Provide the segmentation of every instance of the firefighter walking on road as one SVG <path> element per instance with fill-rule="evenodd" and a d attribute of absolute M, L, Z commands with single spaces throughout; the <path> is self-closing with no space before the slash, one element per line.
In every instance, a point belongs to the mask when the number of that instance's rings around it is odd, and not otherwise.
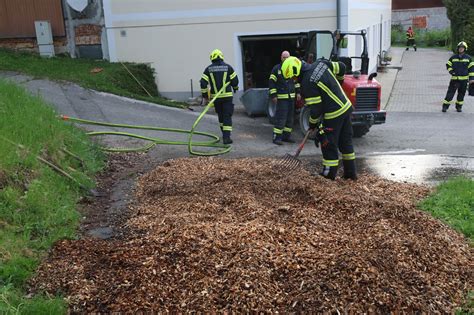
<path fill-rule="evenodd" d="M 457 89 L 456 112 L 462 112 L 462 109 L 464 98 L 468 85 L 474 83 L 474 63 L 471 56 L 464 54 L 468 46 L 465 41 L 461 41 L 457 46 L 457 53 L 450 57 L 446 65 L 448 72 L 452 75 L 449 85 L 447 93 L 442 106 L 442 112 L 446 112 L 448 109 Z"/>
<path fill-rule="evenodd" d="M 295 97 L 298 101 L 301 97 L 299 93 L 299 83 L 295 83 L 292 79 L 286 79 L 282 76 L 281 67 L 282 63 L 291 55 L 288 51 L 283 51 L 281 55 L 281 63 L 274 66 L 269 78 L 269 92 L 271 100 L 276 106 L 276 111 L 274 120 L 273 137 L 273 143 L 281 146 L 284 142 L 295 143 L 291 138 L 291 134 L 293 129 L 295 102 Z"/>
<path fill-rule="evenodd" d="M 415 34 L 411 26 L 407 29 L 406 33 L 406 37 L 407 41 L 406 46 L 406 51 L 408 51 L 410 46 L 412 46 L 413 47 L 415 51 L 417 51 L 417 47 L 415 41 Z"/>
<path fill-rule="evenodd" d="M 342 154 L 344 173 L 343 178 L 357 180 L 355 161 L 355 155 L 352 142 L 353 134 L 351 118 L 352 104 L 345 94 L 340 84 L 344 80 L 345 66 L 343 62 L 332 62 L 320 59 L 310 65 L 302 62 L 294 57 L 289 57 L 283 62 L 282 69 L 283 76 L 287 79 L 292 78 L 299 78 L 301 86 L 301 92 L 306 102 L 306 106 L 310 106 L 310 128 L 316 132 L 316 146 L 320 144 L 323 157 L 323 169 L 320 175 L 332 180 L 336 178 L 339 161 L 339 150 Z"/>
<path fill-rule="evenodd" d="M 224 62 L 224 58 L 223 53 L 218 49 L 216 49 L 211 52 L 210 57 L 212 64 L 207 67 L 202 75 L 200 82 L 202 96 L 206 103 L 218 93 L 227 82 L 231 82 L 217 98 L 214 103 L 216 113 L 217 113 L 224 144 L 230 144 L 233 142 L 231 138 L 232 126 L 232 116 L 234 111 L 233 96 L 233 92 L 238 91 L 238 78 L 232 66 Z M 208 85 L 210 88 L 210 95 L 208 95 Z"/>

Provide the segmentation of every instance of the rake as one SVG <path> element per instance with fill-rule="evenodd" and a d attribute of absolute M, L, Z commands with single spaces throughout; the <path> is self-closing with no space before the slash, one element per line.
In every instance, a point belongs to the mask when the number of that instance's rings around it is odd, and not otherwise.
<path fill-rule="evenodd" d="M 294 155 L 287 153 L 285 155 L 278 163 L 278 167 L 284 170 L 291 171 L 297 168 L 301 165 L 302 162 L 298 159 L 298 157 L 304 146 L 312 130 L 311 129 L 306 132 L 306 133 L 304 138 L 300 144 L 299 145 Z"/>

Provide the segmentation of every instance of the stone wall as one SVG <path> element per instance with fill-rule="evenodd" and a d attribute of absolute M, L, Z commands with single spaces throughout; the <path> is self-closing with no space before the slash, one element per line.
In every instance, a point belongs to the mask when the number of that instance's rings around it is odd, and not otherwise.
<path fill-rule="evenodd" d="M 447 11 L 445 7 L 436 7 L 432 8 L 415 9 L 399 10 L 392 10 L 392 25 L 402 25 L 403 29 L 405 29 L 409 26 L 414 26 L 418 28 L 435 29 L 445 29 L 450 27 L 450 21 L 447 16 Z"/>

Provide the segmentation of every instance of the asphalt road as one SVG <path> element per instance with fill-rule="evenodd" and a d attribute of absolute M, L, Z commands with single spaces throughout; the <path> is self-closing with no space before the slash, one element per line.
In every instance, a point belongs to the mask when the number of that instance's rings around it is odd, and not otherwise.
<path fill-rule="evenodd" d="M 362 138 L 354 139 L 355 149 L 360 169 L 377 173 L 392 180 L 431 184 L 457 174 L 465 174 L 474 178 L 474 114 L 451 112 L 445 113 L 431 113 L 389 112 L 386 124 L 373 126 L 369 133 Z M 26 76 L 13 73 L 5 73 L 1 75 L 24 86 L 35 95 L 40 95 L 54 106 L 59 113 L 85 119 L 118 123 L 190 129 L 202 108 L 198 108 L 194 111 L 157 106 L 84 89 L 74 84 L 53 82 L 46 80 L 37 80 Z M 281 157 L 286 153 L 295 151 L 297 144 L 277 146 L 271 142 L 272 128 L 266 117 L 251 118 L 246 115 L 243 107 L 237 106 L 234 115 L 233 149 L 225 158 L 256 157 Z M 186 146 L 159 145 L 150 152 L 151 157 L 158 163 L 170 158 L 189 156 Z M 211 114 L 205 116 L 198 129 L 220 135 L 216 116 L 211 108 Z M 312 143 L 308 143 L 300 156 L 319 165 L 321 158 L 320 151 Z M 104 141 L 110 146 L 127 146 L 136 145 L 137 140 L 126 139 L 119 137 L 109 137 Z M 187 139 L 181 135 L 142 131 L 141 134 L 168 139 Z M 295 131 L 295 140 L 301 140 L 303 135 Z M 105 128 L 92 126 L 90 130 L 102 130 Z"/>

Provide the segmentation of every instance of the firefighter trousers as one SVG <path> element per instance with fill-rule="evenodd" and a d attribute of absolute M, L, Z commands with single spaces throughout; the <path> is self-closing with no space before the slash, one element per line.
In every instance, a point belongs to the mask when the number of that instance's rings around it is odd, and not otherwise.
<path fill-rule="evenodd" d="M 291 133 L 293 129 L 295 100 L 293 99 L 278 99 L 277 103 L 275 116 L 274 120 L 273 137 L 274 140 L 286 140 L 290 138 Z"/>
<path fill-rule="evenodd" d="M 415 42 L 415 39 L 411 38 L 413 39 L 407 39 L 406 46 L 406 50 L 408 50 L 410 46 L 412 46 L 416 52 L 416 50 L 417 50 Z"/>
<path fill-rule="evenodd" d="M 457 95 L 456 108 L 459 109 L 462 107 L 464 101 L 464 97 L 467 89 L 468 81 L 466 80 L 451 80 L 449 84 L 448 90 L 445 98 L 443 102 L 443 107 L 447 109 L 451 103 L 452 99 L 453 99 L 456 92 L 457 90 Z"/>
<path fill-rule="evenodd" d="M 339 163 L 339 156 L 338 151 L 341 151 L 344 170 L 344 178 L 356 179 L 355 155 L 352 140 L 353 136 L 353 132 L 351 118 L 352 109 L 342 115 L 334 119 L 324 120 L 324 127 L 329 143 L 325 147 L 321 146 L 321 149 L 323 157 L 323 170 L 321 174 L 325 177 L 331 179 L 335 179 Z"/>
<path fill-rule="evenodd" d="M 234 105 L 231 98 L 226 97 L 221 99 L 216 99 L 214 103 L 216 114 L 217 112 L 220 127 L 224 139 L 229 139 L 232 131 L 232 117 L 234 110 Z"/>

